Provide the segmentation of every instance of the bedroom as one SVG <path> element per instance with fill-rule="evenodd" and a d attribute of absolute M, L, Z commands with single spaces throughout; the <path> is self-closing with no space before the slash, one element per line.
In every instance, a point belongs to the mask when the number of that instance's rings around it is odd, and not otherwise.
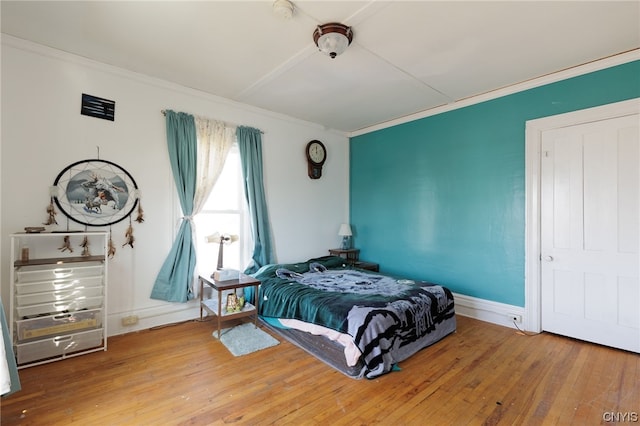
<path fill-rule="evenodd" d="M 133 173 L 144 193 L 146 222 L 136 228 L 137 245 L 134 250 L 121 249 L 110 266 L 110 282 L 120 284 L 110 292 L 109 329 L 114 335 L 194 318 L 197 314 L 197 305 L 162 304 L 148 298 L 155 273 L 159 268 L 171 243 L 177 208 L 172 189 L 173 181 L 168 169 L 161 109 L 171 108 L 256 127 L 265 131 L 266 179 L 277 255 L 281 261 L 295 261 L 321 255 L 338 244 L 337 227 L 350 218 L 350 211 L 368 192 L 357 186 L 350 174 L 350 155 L 365 136 L 354 136 L 354 146 L 349 147 L 349 136 L 316 124 L 284 117 L 128 71 L 8 37 L 3 34 L 2 165 L 2 275 L 4 283 L 8 276 L 8 234 L 43 221 L 48 198 L 48 187 L 61 169 L 73 161 L 96 157 L 96 147 L 100 146 L 100 157 L 121 164 Z M 583 69 L 585 77 L 570 76 L 565 84 L 546 84 L 535 93 L 548 92 L 552 98 L 557 87 L 576 93 L 570 105 L 542 112 L 546 115 L 638 96 L 638 59 L 632 55 L 619 63 L 604 61 L 603 71 Z M 387 250 L 412 244 L 399 228 L 387 227 L 369 235 L 354 222 L 355 244 L 361 248 L 363 258 L 381 263 L 383 268 L 399 268 L 393 255 L 386 260 Z M 326 144 L 331 155 L 318 182 L 307 179 L 305 160 L 291 161 L 310 139 L 320 139 Z M 513 294 L 504 301 L 488 293 L 504 289 L 455 289 L 460 293 L 521 308 L 524 303 L 524 283 L 512 277 L 524 274 L 524 265 L 520 262 L 510 273 L 510 282 L 505 284 Z M 78 113 L 81 92 L 116 100 L 116 121 L 112 123 L 86 118 Z M 505 250 L 517 246 L 515 255 L 522 257 L 524 236 L 519 229 Z M 136 327 L 122 327 L 121 316 L 136 314 L 141 319 Z M 590 99 L 591 88 L 596 86 L 605 89 L 594 99 Z M 114 233 L 123 235 L 126 225 L 114 226 Z M 521 218 L 511 223 L 510 231 L 521 226 Z M 388 183 L 393 181 L 396 170 L 388 170 Z M 5 304 L 9 294 L 3 285 L 2 299 Z M 16 181 L 27 182 L 23 186 L 11 185 Z M 395 238 L 396 243 L 389 245 L 388 241 Z"/>

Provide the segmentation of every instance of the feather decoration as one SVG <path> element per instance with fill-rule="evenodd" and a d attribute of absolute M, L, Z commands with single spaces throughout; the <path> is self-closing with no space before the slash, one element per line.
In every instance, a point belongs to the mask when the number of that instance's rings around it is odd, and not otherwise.
<path fill-rule="evenodd" d="M 123 247 L 127 245 L 131 246 L 131 248 L 133 248 L 135 239 L 133 235 L 133 228 L 130 221 L 130 223 L 125 233 L 126 241 L 122 246 Z"/>
<path fill-rule="evenodd" d="M 80 245 L 83 249 L 81 256 L 89 256 L 91 255 L 89 247 L 89 243 L 87 235 L 86 237 L 85 235 L 82 242 Z"/>
<path fill-rule="evenodd" d="M 108 244 L 108 256 L 110 259 L 113 258 L 116 252 L 116 248 L 113 242 L 112 237 L 111 228 L 110 230 Z"/>
<path fill-rule="evenodd" d="M 63 252 L 68 251 L 71 253 L 73 252 L 73 248 L 71 247 L 70 240 L 69 236 L 64 236 L 63 241 L 63 246 L 59 247 L 59 250 Z"/>
<path fill-rule="evenodd" d="M 56 214 L 57 216 L 57 212 L 55 209 L 53 201 L 53 199 L 51 196 L 50 200 L 50 204 L 48 205 L 46 210 L 48 215 L 48 218 L 44 225 L 49 225 L 58 224 L 55 218 Z"/>
<path fill-rule="evenodd" d="M 140 199 L 138 203 L 137 216 L 135 220 L 135 221 L 139 223 L 143 223 L 144 221 L 144 212 L 141 206 L 141 202 Z"/>

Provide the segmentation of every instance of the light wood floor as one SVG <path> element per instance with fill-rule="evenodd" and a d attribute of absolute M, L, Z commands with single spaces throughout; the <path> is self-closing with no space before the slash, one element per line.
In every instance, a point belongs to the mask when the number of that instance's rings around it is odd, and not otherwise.
<path fill-rule="evenodd" d="M 640 356 L 545 333 L 527 337 L 514 330 L 458 316 L 458 331 L 400 364 L 402 370 L 371 380 L 354 380 L 332 369 L 282 338 L 277 346 L 241 357 L 233 357 L 222 344 L 212 337 L 213 323 L 196 321 L 110 338 L 108 344 L 109 350 L 20 370 L 23 390 L 1 400 L 1 425 L 81 425 L 273 424 L 310 425 L 318 424 L 449 425 L 513 424 L 604 425 L 609 413 L 640 413 Z"/>

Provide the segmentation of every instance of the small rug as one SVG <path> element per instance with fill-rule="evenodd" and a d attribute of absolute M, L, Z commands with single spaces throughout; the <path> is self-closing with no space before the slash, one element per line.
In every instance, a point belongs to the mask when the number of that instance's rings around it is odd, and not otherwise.
<path fill-rule="evenodd" d="M 281 342 L 259 328 L 255 327 L 254 323 L 244 323 L 232 328 L 222 329 L 220 340 L 234 356 L 240 356 L 244 355 L 277 345 Z M 212 334 L 214 338 L 218 338 L 217 330 L 214 330 Z"/>

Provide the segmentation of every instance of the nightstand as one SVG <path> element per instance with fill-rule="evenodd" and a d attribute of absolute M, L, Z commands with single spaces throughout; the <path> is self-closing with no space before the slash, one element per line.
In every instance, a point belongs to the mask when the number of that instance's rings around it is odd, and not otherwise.
<path fill-rule="evenodd" d="M 330 255 L 342 257 L 346 259 L 347 263 L 351 264 L 358 261 L 359 253 L 360 249 L 329 249 Z"/>
<path fill-rule="evenodd" d="M 258 312 L 258 294 L 260 281 L 248 275 L 240 274 L 239 278 L 225 281 L 216 281 L 210 277 L 199 276 L 200 290 L 200 320 L 203 320 L 203 310 L 217 317 L 217 321 L 218 339 L 221 335 L 221 323 L 233 319 L 250 316 L 254 315 L 254 323 L 257 328 Z M 226 312 L 226 303 L 223 303 L 223 292 L 235 291 L 237 288 L 254 287 L 254 305 L 246 301 L 243 309 L 237 312 Z M 211 299 L 204 299 L 204 288 L 205 284 L 217 292 Z"/>
<path fill-rule="evenodd" d="M 376 263 L 361 261 L 359 259 L 359 249 L 329 249 L 329 253 L 334 256 L 343 257 L 348 265 L 356 268 L 379 272 L 379 265 Z"/>
<path fill-rule="evenodd" d="M 379 264 L 370 262 L 361 261 L 357 261 L 352 264 L 353 267 L 360 269 L 369 270 L 375 272 L 379 272 Z"/>

